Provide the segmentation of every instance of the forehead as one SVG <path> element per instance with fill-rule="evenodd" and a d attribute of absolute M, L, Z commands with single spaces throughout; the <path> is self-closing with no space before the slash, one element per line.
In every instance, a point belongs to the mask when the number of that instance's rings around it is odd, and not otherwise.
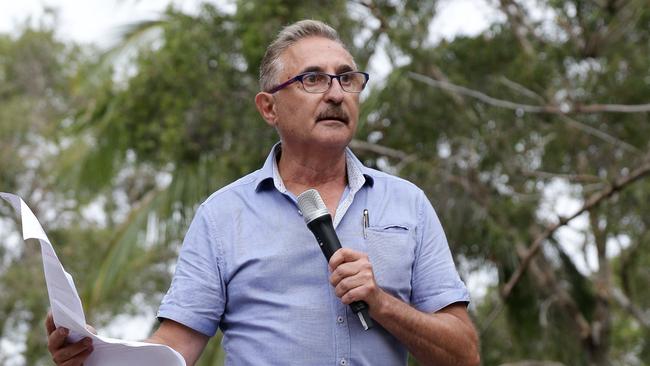
<path fill-rule="evenodd" d="M 283 67 L 281 74 L 285 77 L 289 77 L 301 72 L 317 70 L 332 73 L 356 69 L 353 58 L 350 54 L 340 43 L 326 38 L 318 37 L 311 37 L 300 40 L 285 50 L 281 56 Z"/>

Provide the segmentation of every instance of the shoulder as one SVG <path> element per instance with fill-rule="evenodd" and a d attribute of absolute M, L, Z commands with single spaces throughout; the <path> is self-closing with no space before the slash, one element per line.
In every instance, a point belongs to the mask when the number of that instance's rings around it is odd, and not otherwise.
<path fill-rule="evenodd" d="M 244 200 L 253 199 L 257 183 L 259 170 L 257 170 L 244 176 L 214 192 L 204 201 L 200 204 L 200 210 L 212 213 L 222 211 L 227 208 L 240 203 Z"/>

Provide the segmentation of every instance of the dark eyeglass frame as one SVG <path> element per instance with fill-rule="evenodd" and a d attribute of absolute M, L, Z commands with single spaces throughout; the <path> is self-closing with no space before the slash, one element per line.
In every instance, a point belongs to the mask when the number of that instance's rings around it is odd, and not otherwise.
<path fill-rule="evenodd" d="M 339 83 L 343 91 L 350 93 L 359 93 L 364 90 L 367 83 L 369 79 L 369 74 L 365 72 L 357 71 L 350 71 L 335 75 L 322 72 L 311 71 L 309 72 L 302 73 L 272 88 L 267 92 L 272 94 L 298 81 L 303 85 L 303 89 L 306 92 L 316 94 L 321 94 L 327 92 L 331 88 L 332 80 L 336 78 Z M 329 77 L 328 88 L 320 92 L 308 91 L 304 86 L 303 82 L 303 78 L 310 75 L 315 75 L 313 74 L 321 75 L 325 75 Z M 341 82 L 340 78 L 350 74 L 359 74 L 363 75 L 365 79 L 363 83 L 360 91 L 347 91 Z"/>

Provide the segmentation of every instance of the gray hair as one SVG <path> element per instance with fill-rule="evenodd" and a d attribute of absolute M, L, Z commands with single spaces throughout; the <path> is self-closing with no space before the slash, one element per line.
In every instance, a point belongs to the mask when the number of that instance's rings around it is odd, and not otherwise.
<path fill-rule="evenodd" d="M 279 74 L 283 66 L 280 59 L 281 54 L 288 48 L 300 40 L 311 37 L 322 37 L 337 42 L 347 50 L 347 48 L 340 38 L 336 30 L 330 26 L 323 22 L 315 20 L 302 20 L 285 27 L 281 30 L 275 40 L 267 48 L 261 63 L 259 79 L 260 87 L 262 91 L 267 91 L 273 88 L 278 81 Z"/>

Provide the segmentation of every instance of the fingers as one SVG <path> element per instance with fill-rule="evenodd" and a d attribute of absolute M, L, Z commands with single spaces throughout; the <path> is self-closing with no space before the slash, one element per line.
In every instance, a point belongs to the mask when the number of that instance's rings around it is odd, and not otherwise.
<path fill-rule="evenodd" d="M 351 274 L 348 276 L 343 275 L 335 286 L 335 295 L 340 298 L 343 303 L 347 304 L 361 300 L 366 300 L 376 291 L 377 287 L 371 267 L 369 264 L 364 264 L 363 268 L 359 271 L 352 269 L 349 271 L 341 271 Z M 338 267 L 337 271 L 343 267 L 343 265 Z M 339 274 L 335 274 L 332 276 L 336 276 Z"/>
<path fill-rule="evenodd" d="M 330 276 L 330 282 L 334 287 L 338 286 L 340 282 L 344 279 L 361 274 L 369 274 L 365 272 L 370 272 L 372 275 L 372 267 L 368 259 L 361 259 L 353 262 L 346 262 L 339 265 L 333 270 Z"/>
<path fill-rule="evenodd" d="M 345 248 L 336 252 L 332 257 L 330 261 L 330 268 L 332 272 L 330 279 L 331 284 L 335 287 L 335 292 L 342 302 L 346 304 L 361 300 L 367 300 L 372 297 L 377 293 L 378 287 L 375 281 L 373 269 L 367 254 L 349 249 Z"/>
<path fill-rule="evenodd" d="M 67 366 L 81 366 L 91 353 L 93 349 L 91 338 L 85 338 L 76 343 L 68 344 L 66 339 L 69 334 L 69 330 L 63 327 L 56 328 L 51 312 L 48 313 L 45 324 L 48 335 L 48 350 L 52 356 L 52 358 L 56 365 Z M 90 331 L 96 334 L 96 331 L 90 326 L 86 326 Z"/>
<path fill-rule="evenodd" d="M 69 332 L 66 328 L 60 327 L 54 331 L 49 334 L 48 339 L 48 348 L 49 352 L 53 355 L 58 350 L 65 344 L 66 338 Z"/>
<path fill-rule="evenodd" d="M 51 311 L 48 311 L 47 317 L 45 323 L 46 328 L 48 337 L 52 332 L 56 331 L 56 327 L 54 323 L 53 316 Z"/>
<path fill-rule="evenodd" d="M 374 279 L 371 272 L 367 271 L 363 271 L 352 276 L 343 278 L 335 287 L 335 292 L 336 296 L 342 299 L 347 294 L 358 288 L 365 287 L 374 286 Z"/>
<path fill-rule="evenodd" d="M 85 338 L 80 341 L 72 344 L 70 344 L 51 352 L 53 360 L 57 365 L 68 366 L 78 366 L 83 363 L 93 350 L 92 343 L 92 339 L 88 338 Z"/>
<path fill-rule="evenodd" d="M 333 286 L 337 286 L 342 279 L 356 275 L 362 271 L 370 271 L 372 274 L 372 268 L 367 254 L 347 248 L 342 248 L 335 252 L 330 259 L 329 268 L 332 273 L 330 277 L 330 281 Z"/>
<path fill-rule="evenodd" d="M 92 346 L 88 349 L 79 354 L 75 358 L 62 363 L 61 362 L 61 366 L 83 366 L 83 362 L 89 357 L 92 352 Z"/>
<path fill-rule="evenodd" d="M 364 301 L 372 308 L 374 303 L 375 303 L 374 299 L 378 297 L 373 294 L 377 293 L 377 289 L 378 289 L 374 283 L 366 283 L 361 286 L 356 287 L 344 293 L 340 298 L 342 303 L 348 305 L 354 302 L 359 301 Z"/>
<path fill-rule="evenodd" d="M 352 262 L 365 257 L 367 260 L 367 254 L 360 252 L 347 248 L 341 248 L 334 253 L 330 259 L 329 263 L 329 267 L 330 271 L 334 271 L 339 265 L 345 262 Z"/>

